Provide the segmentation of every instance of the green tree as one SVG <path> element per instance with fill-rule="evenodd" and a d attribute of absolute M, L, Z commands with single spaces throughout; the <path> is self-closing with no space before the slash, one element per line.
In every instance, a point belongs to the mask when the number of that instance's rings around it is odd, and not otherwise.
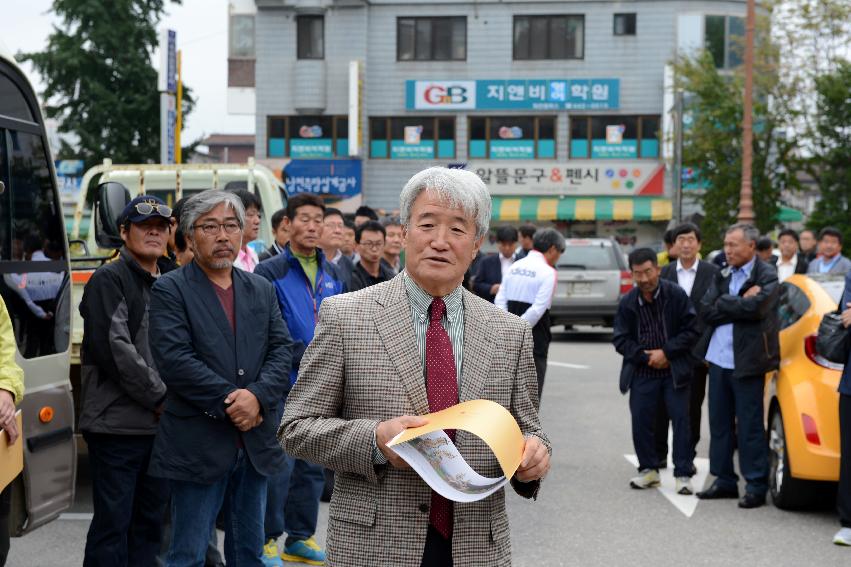
<path fill-rule="evenodd" d="M 42 94 L 47 116 L 60 120 L 60 132 L 76 135 L 78 142 L 72 147 L 64 143 L 59 155 L 83 159 L 87 167 L 100 163 L 107 156 L 117 163 L 146 163 L 159 161 L 160 129 L 159 94 L 157 88 L 157 71 L 151 62 L 158 43 L 157 26 L 161 20 L 167 0 L 53 0 L 53 11 L 61 20 L 50 35 L 45 50 L 38 52 L 19 54 L 19 60 L 30 61 L 47 86 Z M 184 123 L 194 104 L 190 89 L 184 87 L 183 107 Z"/>
<path fill-rule="evenodd" d="M 742 165 L 743 67 L 725 71 L 718 68 L 710 51 L 702 50 L 690 56 L 679 56 L 674 63 L 676 85 L 686 93 L 685 111 L 692 120 L 684 133 L 683 164 L 696 168 L 698 180 L 709 188 L 699 196 L 706 216 L 702 226 L 706 249 L 717 249 L 722 245 L 724 229 L 736 221 L 740 196 Z M 752 184 L 756 225 L 763 233 L 775 228 L 782 189 L 797 187 L 793 164 L 797 145 L 795 138 L 783 135 L 792 117 L 788 112 L 788 105 L 777 103 L 789 98 L 788 86 L 781 79 L 779 71 L 779 48 L 768 35 L 768 19 L 762 16 L 758 25 L 755 56 L 753 111 L 753 153 Z M 744 47 L 740 41 L 733 46 L 740 58 Z"/>
<path fill-rule="evenodd" d="M 851 224 L 849 220 L 849 205 L 851 201 L 851 96 L 848 89 L 851 84 L 851 61 L 837 61 L 835 70 L 816 79 L 816 116 L 813 141 L 815 152 L 806 162 L 806 168 L 816 181 L 821 193 L 814 211 L 806 225 L 810 228 L 817 230 L 827 226 L 833 226 L 844 232 L 844 241 L 851 242 Z"/>

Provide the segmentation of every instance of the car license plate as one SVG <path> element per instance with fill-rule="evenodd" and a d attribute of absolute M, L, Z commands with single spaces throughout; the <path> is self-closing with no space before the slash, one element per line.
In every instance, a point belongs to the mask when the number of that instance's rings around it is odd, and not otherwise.
<path fill-rule="evenodd" d="M 573 282 L 569 285 L 568 292 L 569 295 L 590 295 L 591 291 L 591 282 Z"/>

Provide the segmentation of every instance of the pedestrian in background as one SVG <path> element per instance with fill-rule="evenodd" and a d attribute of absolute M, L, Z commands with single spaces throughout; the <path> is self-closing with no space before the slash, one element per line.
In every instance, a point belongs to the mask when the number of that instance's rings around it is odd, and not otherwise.
<path fill-rule="evenodd" d="M 520 226 L 518 230 L 519 234 L 519 247 L 516 251 L 514 257 L 515 261 L 525 258 L 533 248 L 534 244 L 534 236 L 537 230 L 537 226 L 528 223 Z"/>
<path fill-rule="evenodd" d="M 272 214 L 270 221 L 274 239 L 271 245 L 264 251 L 257 256 L 260 263 L 281 253 L 289 240 L 289 237 L 283 222 L 287 210 L 281 209 Z"/>
<path fill-rule="evenodd" d="M 839 386 L 840 459 L 840 465 L 839 484 L 837 492 L 837 509 L 841 526 L 839 531 L 834 535 L 833 542 L 838 545 L 851 546 L 851 351 L 845 364 Z M 840 306 L 842 310 L 842 322 L 848 333 L 851 333 L 851 271 L 845 277 L 845 287 Z"/>
<path fill-rule="evenodd" d="M 396 275 L 389 266 L 382 261 L 385 242 L 385 229 L 378 221 L 367 221 L 359 226 L 356 230 L 356 236 L 357 250 L 360 258 L 353 271 L 350 291 L 357 291 L 392 279 Z"/>
<path fill-rule="evenodd" d="M 819 232 L 818 243 L 819 256 L 809 264 L 807 274 L 847 274 L 851 269 L 851 260 L 842 255 L 843 237 L 841 231 L 833 227 L 826 227 Z"/>
<path fill-rule="evenodd" d="M 780 231 L 778 238 L 778 246 L 780 254 L 777 256 L 772 256 L 771 262 L 776 268 L 778 275 L 778 279 L 781 283 L 794 274 L 807 274 L 808 262 L 804 253 L 799 251 L 799 236 L 795 230 L 786 228 Z"/>
<path fill-rule="evenodd" d="M 338 274 L 346 285 L 350 288 L 354 265 L 351 259 L 343 254 L 342 249 L 345 242 L 345 222 L 342 213 L 338 209 L 329 207 L 325 209 L 319 248 L 320 247 L 327 260 L 333 264 L 337 269 Z"/>
<path fill-rule="evenodd" d="M 349 220 L 344 217 L 343 244 L 341 250 L 344 256 L 345 256 L 354 262 L 356 259 L 355 246 L 356 248 L 355 235 L 355 230 L 356 228 L 353 220 Z"/>
<path fill-rule="evenodd" d="M 92 479 L 93 517 L 88 531 L 83 565 L 90 566 L 154 565 L 160 549 L 162 523 L 168 496 L 168 482 L 147 472 L 166 395 L 166 387 L 155 364 L 149 337 L 149 307 L 152 287 L 161 275 L 158 262 L 163 256 L 171 227 L 171 209 L 156 197 L 143 195 L 131 200 L 117 219 L 123 244 L 116 261 L 107 263 L 97 269 L 85 287 L 79 310 L 85 322 L 81 349 L 81 384 L 79 429 L 87 443 Z"/>
<path fill-rule="evenodd" d="M 661 278 L 678 284 L 688 296 L 690 303 L 697 315 L 695 327 L 697 333 L 689 350 L 692 350 L 703 331 L 701 300 L 720 269 L 713 264 L 699 259 L 702 237 L 700 229 L 692 223 L 683 223 L 673 229 L 673 236 L 678 252 L 677 260 L 661 269 Z M 703 360 L 693 357 L 693 369 L 690 384 L 688 416 L 689 420 L 690 445 L 692 460 L 696 455 L 696 448 L 700 438 L 702 407 L 706 392 L 707 366 Z M 656 425 L 656 446 L 660 469 L 667 467 L 668 445 L 668 425 L 670 420 L 665 404 L 659 404 Z"/>
<path fill-rule="evenodd" d="M 375 210 L 368 206 L 363 205 L 358 208 L 355 213 L 354 222 L 355 228 L 369 221 L 378 221 L 379 219 L 377 212 Z"/>
<path fill-rule="evenodd" d="M 498 253 L 483 258 L 479 264 L 472 284 L 473 290 L 479 297 L 493 303 L 503 280 L 514 261 L 514 255 L 518 240 L 518 233 L 516 229 L 510 226 L 498 227 L 496 233 Z"/>
<path fill-rule="evenodd" d="M 544 229 L 536 232 L 533 241 L 533 248 L 526 257 L 514 263 L 501 284 L 495 299 L 496 306 L 522 318 L 532 327 L 532 331 L 534 347 L 533 351 L 538 383 L 538 397 L 540 402 L 545 378 L 549 345 L 552 339 L 549 312 L 557 281 L 557 272 L 554 267 L 558 259 L 564 251 L 566 245 L 564 237 L 554 229 Z"/>
<path fill-rule="evenodd" d="M 510 482 L 516 492 L 525 498 L 534 498 L 549 467 L 550 444 L 539 422 L 529 327 L 462 288 L 462 278 L 488 230 L 491 200 L 483 181 L 470 171 L 433 167 L 415 175 L 401 191 L 402 221 L 405 227 L 406 265 L 403 275 L 363 291 L 332 298 L 322 305 L 316 338 L 307 351 L 280 430 L 280 440 L 287 451 L 337 470 L 328 526 L 328 563 L 340 567 L 388 566 L 399 567 L 442 567 L 460 565 L 506 566 L 511 564 L 511 543 L 503 489 L 479 502 L 453 503 L 437 495 L 386 443 L 404 428 L 425 423 L 418 415 L 437 411 L 469 399 L 487 398 L 510 410 L 526 439 L 521 465 Z M 484 476 L 499 476 L 499 465 L 491 450 L 477 437 L 458 430 L 455 442 L 469 464 Z"/>
<path fill-rule="evenodd" d="M 168 567 L 202 566 L 217 513 L 223 508 L 225 516 L 225 557 L 228 565 L 262 566 L 263 525 L 268 477 L 278 473 L 284 465 L 283 455 L 273 441 L 287 392 L 292 343 L 281 317 L 273 287 L 263 278 L 233 267 L 243 238 L 244 210 L 240 198 L 229 192 L 208 189 L 193 196 L 185 203 L 180 223 L 196 255 L 189 265 L 165 275 L 154 285 L 150 310 L 150 341 L 156 364 L 168 389 L 166 407 L 159 423 L 149 473 L 168 480 L 171 490 L 172 542 L 165 562 Z"/>
<path fill-rule="evenodd" d="M 717 478 L 709 488 L 696 494 L 703 499 L 738 498 L 737 476 L 733 464 L 734 451 L 738 449 L 740 470 L 746 481 L 746 492 L 737 505 L 741 508 L 754 508 L 764 505 L 768 486 L 768 448 L 764 426 L 764 395 L 765 373 L 779 367 L 779 325 L 777 313 L 779 287 L 775 268 L 756 257 L 756 242 L 760 233 L 751 225 L 739 223 L 730 227 L 725 233 L 724 250 L 729 267 L 719 272 L 702 300 L 702 317 L 707 326 L 695 351 L 709 362 L 710 473 Z"/>
<path fill-rule="evenodd" d="M 325 207 L 321 197 L 313 194 L 301 193 L 288 200 L 285 222 L 291 239 L 283 253 L 260 265 L 255 272 L 271 282 L 276 291 L 281 314 L 295 342 L 292 366 L 289 375 L 290 385 L 295 384 L 304 351 L 313 339 L 319 308 L 327 298 L 347 291 L 346 286 L 336 270 L 318 247 L 323 227 Z M 318 518 L 319 501 L 325 484 L 323 466 L 284 454 L 286 465 L 282 472 L 270 480 L 265 523 L 265 564 L 270 566 L 281 565 L 281 560 L 324 563 L 325 555 L 314 539 Z M 279 553 L 277 541 L 286 531 L 287 535 L 283 551 Z"/>
<path fill-rule="evenodd" d="M 801 251 L 808 263 L 812 263 L 818 255 L 818 245 L 816 235 L 814 231 L 809 229 L 804 229 L 799 236 L 799 242 Z"/>
<path fill-rule="evenodd" d="M 242 237 L 243 238 L 234 266 L 249 272 L 253 272 L 259 262 L 259 258 L 257 254 L 249 244 L 258 238 L 262 216 L 262 206 L 258 197 L 246 189 L 239 189 L 233 192 L 241 201 L 243 205 L 245 213 Z"/>
<path fill-rule="evenodd" d="M 766 236 L 762 236 L 757 240 L 756 247 L 756 251 L 758 256 L 763 262 L 772 263 L 774 245 L 774 244 L 770 237 Z"/>
<path fill-rule="evenodd" d="M 0 296 L 0 435 L 7 434 L 9 445 L 14 445 L 18 440 L 22 432 L 18 431 L 16 420 L 16 404 L 20 404 L 24 394 L 24 373 L 15 360 L 16 346 L 14 331 L 10 317 L 4 301 Z M 9 520 L 11 504 L 11 484 L 0 490 L 0 567 L 5 565 L 10 547 L 10 531 Z"/>
<path fill-rule="evenodd" d="M 629 254 L 628 263 L 636 286 L 620 300 L 614 324 L 613 342 L 616 349 L 623 357 L 620 379 L 620 389 L 623 394 L 630 392 L 629 404 L 631 413 L 633 441 L 639 464 L 639 474 L 630 480 L 630 486 L 639 490 L 660 485 L 658 469 L 660 458 L 656 451 L 654 434 L 659 404 L 664 405 L 673 425 L 673 452 L 675 489 L 678 494 L 688 495 L 693 493 L 690 479 L 693 474 L 693 455 L 689 430 L 689 393 L 695 361 L 691 354 L 697 336 L 696 313 L 683 289 L 676 284 L 660 277 L 657 255 L 650 248 L 639 248 Z"/>
<path fill-rule="evenodd" d="M 665 231 L 663 238 L 663 244 L 665 249 L 657 254 L 658 267 L 663 267 L 676 260 L 678 256 L 674 238 L 674 231 L 673 228 Z"/>
<path fill-rule="evenodd" d="M 386 232 L 386 240 L 382 260 L 384 264 L 392 270 L 394 275 L 400 273 L 404 267 L 404 260 L 401 255 L 403 247 L 403 228 L 400 220 L 398 216 L 386 216 L 380 221 Z"/>

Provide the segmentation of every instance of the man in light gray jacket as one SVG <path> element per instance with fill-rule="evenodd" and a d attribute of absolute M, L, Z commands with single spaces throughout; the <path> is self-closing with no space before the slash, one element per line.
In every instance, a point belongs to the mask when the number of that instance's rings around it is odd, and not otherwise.
<path fill-rule="evenodd" d="M 842 255 L 842 232 L 833 227 L 825 227 L 819 232 L 818 243 L 819 256 L 809 264 L 807 273 L 810 275 L 815 274 L 847 274 L 851 269 L 851 260 Z"/>

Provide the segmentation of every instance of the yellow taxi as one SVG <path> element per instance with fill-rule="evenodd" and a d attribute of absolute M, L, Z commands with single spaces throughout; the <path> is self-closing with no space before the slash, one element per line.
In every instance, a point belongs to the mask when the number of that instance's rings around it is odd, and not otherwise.
<path fill-rule="evenodd" d="M 844 276 L 820 275 L 813 276 L 793 275 L 782 283 L 779 307 L 781 361 L 779 370 L 767 373 L 765 395 L 766 427 L 769 436 L 770 458 L 770 490 L 775 506 L 785 509 L 804 507 L 811 503 L 823 481 L 836 482 L 839 476 L 840 443 L 838 410 L 839 396 L 837 389 L 843 367 L 821 357 L 816 350 L 816 334 L 823 315 L 836 309 L 844 286 Z"/>

